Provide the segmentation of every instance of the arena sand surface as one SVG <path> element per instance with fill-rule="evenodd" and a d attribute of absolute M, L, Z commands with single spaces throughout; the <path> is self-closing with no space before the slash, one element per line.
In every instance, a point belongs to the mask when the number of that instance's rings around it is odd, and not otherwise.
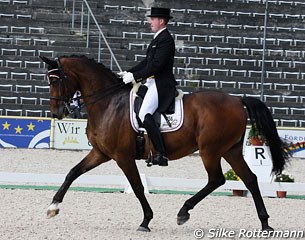
<path fill-rule="evenodd" d="M 82 239 L 120 239 L 124 240 L 137 239 L 182 239 L 196 239 L 193 231 L 200 229 L 205 231 L 205 239 L 212 239 L 212 234 L 208 231 L 214 231 L 234 230 L 233 238 L 223 237 L 219 239 L 248 239 L 240 236 L 242 229 L 252 231 L 261 227 L 257 216 L 252 197 L 209 196 L 201 202 L 190 212 L 191 216 L 190 221 L 179 227 L 176 222 L 176 216 L 183 203 L 191 196 L 179 194 L 147 194 L 147 198 L 154 212 L 154 218 L 150 223 L 151 232 L 147 233 L 135 231 L 143 219 L 141 207 L 134 194 L 114 193 L 102 193 L 69 191 L 60 207 L 59 215 L 51 219 L 46 219 L 46 211 L 56 191 L 42 190 L 0 189 L 1 198 L 0 239 L 27 239 L 31 240 L 52 239 L 63 239 L 67 240 Z M 65 174 L 86 155 L 87 151 L 32 150 L 27 149 L 1 149 L 0 164 L 0 172 L 60 173 Z M 305 231 L 305 201 L 296 199 L 263 198 L 270 217 L 269 224 L 277 230 L 288 230 Z M 147 168 L 143 161 L 138 162 L 139 171 L 149 176 L 187 178 L 207 178 L 206 173 L 198 156 L 191 156 L 177 161 L 170 162 L 168 167 L 155 167 Z M 293 159 L 288 169 L 290 174 L 294 176 L 297 182 L 305 182 L 305 160 Z M 98 167 L 86 174 L 122 175 L 121 171 L 113 161 Z M 223 170 L 229 169 L 227 165 L 223 162 Z"/>

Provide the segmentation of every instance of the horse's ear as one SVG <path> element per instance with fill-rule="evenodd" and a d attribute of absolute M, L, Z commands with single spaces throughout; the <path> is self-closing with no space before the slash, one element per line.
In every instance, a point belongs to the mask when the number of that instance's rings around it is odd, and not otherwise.
<path fill-rule="evenodd" d="M 47 64 L 51 67 L 53 68 L 57 67 L 57 62 L 48 58 L 44 56 L 39 56 L 41 60 Z"/>

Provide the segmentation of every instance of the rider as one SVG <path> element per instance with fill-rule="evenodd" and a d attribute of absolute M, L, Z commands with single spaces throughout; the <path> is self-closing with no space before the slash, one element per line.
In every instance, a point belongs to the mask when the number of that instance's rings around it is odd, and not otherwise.
<path fill-rule="evenodd" d="M 170 33 L 166 27 L 168 22 L 171 17 L 169 8 L 165 8 L 151 7 L 150 21 L 150 25 L 151 29 L 155 34 L 147 50 L 145 59 L 135 66 L 127 71 L 117 73 L 122 77 L 125 84 L 139 82 L 146 80 L 145 84 L 148 89 L 139 112 L 139 117 L 150 138 L 157 153 L 156 157 L 153 159 L 152 163 L 162 166 L 168 166 L 168 160 L 165 156 L 166 152 L 163 139 L 159 129 L 152 115 L 153 115 L 157 109 L 159 112 L 164 113 L 174 100 L 176 91 L 176 81 L 173 74 L 173 66 L 175 51 L 175 43 Z"/>

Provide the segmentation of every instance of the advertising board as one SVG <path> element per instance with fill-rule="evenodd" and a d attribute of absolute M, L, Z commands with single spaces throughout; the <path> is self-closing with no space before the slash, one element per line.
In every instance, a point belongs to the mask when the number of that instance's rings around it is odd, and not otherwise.
<path fill-rule="evenodd" d="M 55 120 L 53 126 L 53 137 L 52 148 L 59 149 L 66 149 L 83 150 L 90 149 L 92 148 L 87 138 L 86 132 L 87 120 L 79 119 L 65 119 L 61 120 Z"/>
<path fill-rule="evenodd" d="M 7 117 L 1 117 L 0 120 L 1 127 L 0 130 L 0 147 L 5 148 L 50 148 L 50 132 L 51 120 L 46 118 L 29 118 Z"/>

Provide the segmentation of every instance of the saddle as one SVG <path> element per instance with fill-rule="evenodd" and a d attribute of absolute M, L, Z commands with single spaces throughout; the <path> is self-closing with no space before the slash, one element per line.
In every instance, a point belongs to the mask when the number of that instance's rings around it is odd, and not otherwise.
<path fill-rule="evenodd" d="M 136 97 L 134 101 L 134 111 L 136 115 L 136 118 L 140 127 L 142 127 L 142 123 L 138 116 L 139 116 L 139 112 L 143 102 L 145 96 L 147 91 L 147 86 L 143 85 L 140 85 L 136 95 Z M 157 110 L 153 115 L 153 117 L 157 125 L 160 127 L 161 123 L 161 115 L 163 115 L 163 116 L 170 126 L 171 126 L 171 124 L 168 119 L 166 115 L 166 114 L 169 115 L 174 113 L 175 111 L 175 101 L 173 101 L 166 111 L 167 112 L 162 113 Z M 178 94 L 177 92 L 176 97 Z"/>
<path fill-rule="evenodd" d="M 131 124 L 133 128 L 137 133 L 136 144 L 137 144 L 136 155 L 136 159 L 142 159 L 143 157 L 145 143 L 144 140 L 144 134 L 146 134 L 145 128 L 143 128 L 142 123 L 138 116 L 143 100 L 147 91 L 147 87 L 145 85 L 141 84 L 138 89 L 131 90 L 130 97 L 130 118 Z M 161 132 L 170 132 L 178 130 L 182 126 L 183 120 L 183 104 L 182 99 L 183 93 L 181 90 L 177 90 L 176 98 L 170 106 L 165 113 L 163 113 L 156 111 L 153 115 L 155 121 L 159 127 Z"/>

